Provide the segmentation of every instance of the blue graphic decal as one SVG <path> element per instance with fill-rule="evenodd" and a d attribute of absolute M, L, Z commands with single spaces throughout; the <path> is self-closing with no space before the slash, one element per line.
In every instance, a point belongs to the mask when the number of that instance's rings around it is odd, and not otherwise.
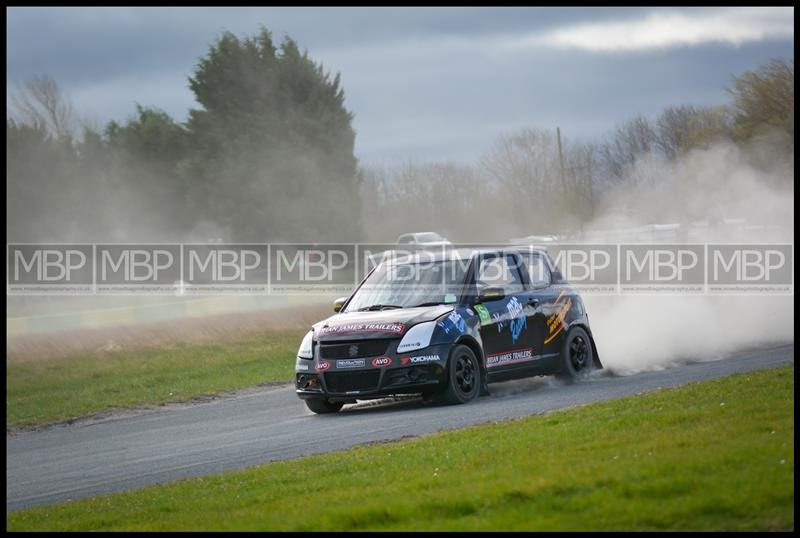
<path fill-rule="evenodd" d="M 503 329 L 505 325 L 503 321 L 502 315 L 499 313 L 495 313 L 491 315 L 494 320 L 497 327 L 498 333 L 502 332 L 502 328 Z"/>
<path fill-rule="evenodd" d="M 463 318 L 460 313 L 455 310 L 444 319 L 438 322 L 437 326 L 441 328 L 446 334 L 449 334 L 450 330 L 454 329 L 461 333 L 466 332 L 467 328 L 466 322 Z"/>
<path fill-rule="evenodd" d="M 507 309 L 511 318 L 510 327 L 512 343 L 516 342 L 522 332 L 526 327 L 526 322 L 527 320 L 524 311 L 524 309 L 516 297 L 512 297 L 512 298 L 507 305 Z"/>
<path fill-rule="evenodd" d="M 454 310 L 448 317 L 449 320 L 458 331 L 462 332 L 466 331 L 466 323 L 462 316 L 458 312 Z"/>

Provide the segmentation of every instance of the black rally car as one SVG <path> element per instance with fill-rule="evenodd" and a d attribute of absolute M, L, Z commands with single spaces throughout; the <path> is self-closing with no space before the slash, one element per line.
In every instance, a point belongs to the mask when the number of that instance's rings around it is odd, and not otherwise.
<path fill-rule="evenodd" d="M 601 366 L 584 305 L 576 289 L 565 281 L 545 249 L 531 247 L 454 250 L 406 256 L 379 263 L 365 278 L 350 297 L 337 300 L 334 309 L 338 313 L 314 325 L 301 342 L 296 362 L 296 393 L 314 413 L 338 412 L 345 403 L 397 394 L 419 393 L 445 403 L 465 403 L 488 391 L 487 383 L 525 377 L 551 374 L 567 379 L 577 378 Z"/>

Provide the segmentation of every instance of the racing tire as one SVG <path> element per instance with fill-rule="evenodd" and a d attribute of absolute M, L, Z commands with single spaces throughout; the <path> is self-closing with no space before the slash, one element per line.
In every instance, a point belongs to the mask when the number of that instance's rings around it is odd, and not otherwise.
<path fill-rule="evenodd" d="M 331 402 L 327 399 L 323 398 L 314 398 L 312 399 L 306 399 L 305 402 L 306 406 L 313 412 L 317 414 L 326 414 L 338 412 L 343 406 L 345 402 Z"/>
<path fill-rule="evenodd" d="M 556 377 L 567 382 L 572 382 L 587 377 L 594 368 L 594 362 L 593 349 L 591 339 L 587 332 L 581 327 L 575 325 L 568 333 L 564 341 L 560 359 L 560 370 L 556 373 Z"/>
<path fill-rule="evenodd" d="M 441 403 L 448 405 L 453 404 L 464 404 L 476 399 L 479 395 L 482 384 L 480 364 L 475 354 L 468 346 L 458 345 L 453 348 L 447 368 L 447 385 L 438 396 L 437 400 Z"/>

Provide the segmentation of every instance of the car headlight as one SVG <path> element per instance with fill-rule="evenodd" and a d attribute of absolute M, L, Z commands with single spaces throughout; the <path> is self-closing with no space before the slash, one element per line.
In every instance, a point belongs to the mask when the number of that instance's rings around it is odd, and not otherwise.
<path fill-rule="evenodd" d="M 415 325 L 408 330 L 398 345 L 397 352 L 402 353 L 416 350 L 429 346 L 436 322 L 431 321 Z"/>
<path fill-rule="evenodd" d="M 313 338 L 313 331 L 310 330 L 304 337 L 297 352 L 297 357 L 305 359 L 313 359 L 313 350 L 312 346 Z"/>

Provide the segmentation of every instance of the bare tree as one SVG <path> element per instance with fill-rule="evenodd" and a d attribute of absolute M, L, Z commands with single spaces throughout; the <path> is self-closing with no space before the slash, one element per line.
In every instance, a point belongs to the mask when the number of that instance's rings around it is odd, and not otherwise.
<path fill-rule="evenodd" d="M 447 162 L 434 162 L 420 163 L 410 161 L 388 168 L 371 166 L 362 168 L 360 191 L 364 213 L 364 223 L 370 240 L 382 240 L 391 241 L 402 233 L 417 231 L 437 231 L 454 240 L 474 240 L 477 234 L 486 233 L 487 221 L 494 223 L 497 212 L 496 195 L 471 166 Z"/>
<path fill-rule="evenodd" d="M 78 123 L 74 109 L 70 101 L 62 92 L 55 80 L 47 74 L 39 74 L 34 76 L 19 87 L 11 96 L 11 116 L 18 122 L 46 128 L 50 135 L 59 138 L 73 136 Z"/>
<path fill-rule="evenodd" d="M 729 130 L 729 116 L 724 108 L 698 107 L 683 105 L 683 106 L 665 108 L 657 120 L 657 130 L 656 145 L 668 160 L 673 160 L 680 155 L 694 148 L 705 147 L 710 143 L 726 135 Z"/>
<path fill-rule="evenodd" d="M 567 145 L 565 153 L 567 176 L 570 180 L 568 192 L 570 193 L 569 204 L 579 223 L 591 220 L 594 216 L 596 205 L 595 183 L 598 172 L 598 161 L 599 153 L 598 148 L 595 144 L 587 143 L 575 143 Z"/>
<path fill-rule="evenodd" d="M 692 129 L 693 118 L 697 115 L 697 110 L 691 106 L 681 106 L 679 107 L 669 107 L 664 110 L 657 120 L 658 130 L 658 138 L 656 142 L 658 146 L 668 159 L 673 159 L 688 147 L 688 142 Z"/>
<path fill-rule="evenodd" d="M 648 118 L 639 115 L 634 118 L 620 125 L 615 129 L 602 146 L 601 152 L 607 178 L 618 181 L 623 181 L 628 178 L 633 181 L 633 186 L 635 189 L 638 183 L 636 176 L 631 174 L 631 170 L 640 157 L 651 153 L 655 147 L 656 133 Z"/>
<path fill-rule="evenodd" d="M 748 71 L 739 76 L 734 77 L 733 87 L 728 89 L 734 100 L 732 108 L 735 116 L 738 137 L 742 139 L 750 138 L 758 129 L 769 126 L 783 129 L 790 137 L 793 145 L 794 111 L 794 60 L 774 59 L 752 71 Z"/>
<path fill-rule="evenodd" d="M 510 209 L 517 215 L 520 222 L 527 223 L 527 227 L 539 227 L 556 219 L 560 211 L 558 201 L 563 196 L 557 140 L 555 131 L 525 128 L 507 135 L 501 135 L 492 147 L 481 159 L 480 168 L 484 176 L 503 190 L 509 202 Z"/>
<path fill-rule="evenodd" d="M 600 153 L 597 146 L 563 137 L 561 147 L 563 162 L 560 158 L 556 130 L 524 129 L 508 135 L 501 136 L 480 162 L 481 171 L 490 180 L 499 185 L 509 207 L 513 208 L 515 216 L 521 225 L 521 232 L 527 235 L 575 229 L 593 217 L 596 203 L 596 185 L 599 174 Z"/>

